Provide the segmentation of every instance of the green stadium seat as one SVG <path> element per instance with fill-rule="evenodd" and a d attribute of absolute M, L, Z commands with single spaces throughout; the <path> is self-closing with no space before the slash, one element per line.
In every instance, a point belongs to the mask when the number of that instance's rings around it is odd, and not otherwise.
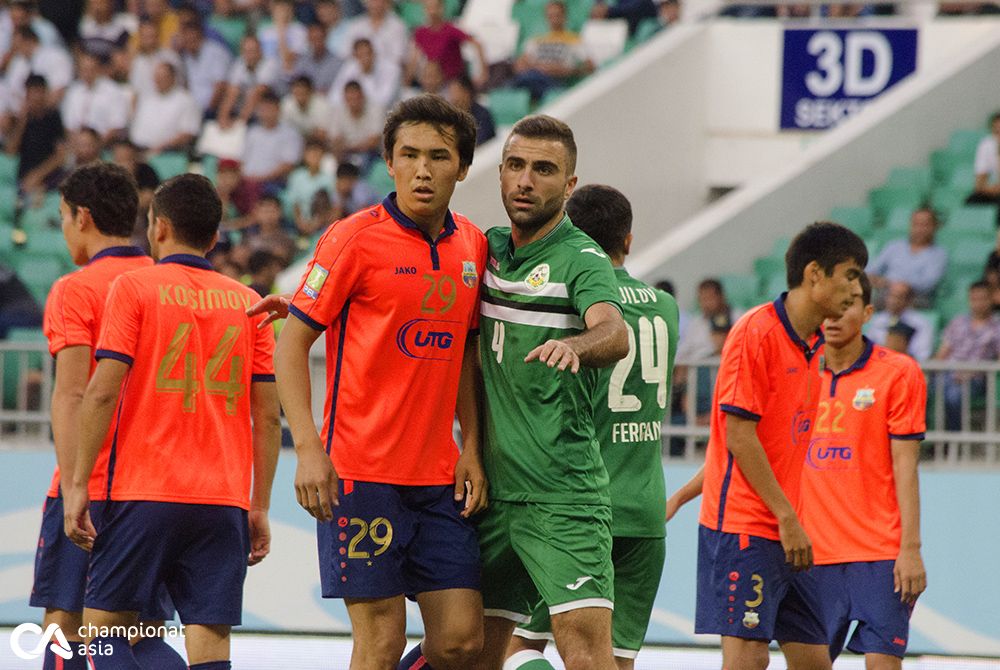
<path fill-rule="evenodd" d="M 947 222 L 952 211 L 964 206 L 966 198 L 967 198 L 971 189 L 956 188 L 952 186 L 944 186 L 933 189 L 931 196 L 930 203 L 941 219 Z"/>
<path fill-rule="evenodd" d="M 971 281 L 965 283 L 950 294 L 938 299 L 936 304 L 937 310 L 940 315 L 942 324 L 946 327 L 953 318 L 968 311 L 968 287 Z"/>
<path fill-rule="evenodd" d="M 769 278 L 768 281 L 762 284 L 761 291 L 758 297 L 758 303 L 772 301 L 776 298 L 783 292 L 787 290 L 787 282 L 785 273 L 776 273 Z"/>
<path fill-rule="evenodd" d="M 567 25 L 568 29 L 574 32 L 579 33 L 589 17 L 594 4 L 594 0 L 574 0 L 571 2 L 566 3 L 567 13 Z"/>
<path fill-rule="evenodd" d="M 0 183 L 0 224 L 13 224 L 16 218 L 17 194 L 17 189 L 16 185 Z"/>
<path fill-rule="evenodd" d="M 727 274 L 720 277 L 727 300 L 732 305 L 741 308 L 746 308 L 755 304 L 757 300 L 758 294 L 756 277 L 754 275 L 742 274 Z"/>
<path fill-rule="evenodd" d="M 987 238 L 993 237 L 996 232 L 997 206 L 977 205 L 979 206 L 965 206 L 957 208 L 951 212 L 947 224 L 949 231 L 976 235 Z"/>
<path fill-rule="evenodd" d="M 210 180 L 215 183 L 217 178 L 219 161 L 218 157 L 206 154 L 202 156 L 200 161 L 201 165 L 201 174 Z"/>
<path fill-rule="evenodd" d="M 981 275 L 992 247 L 988 240 L 978 237 L 963 237 L 952 240 L 948 240 L 947 246 L 949 255 L 949 272 L 955 276 L 972 277 L 977 280 Z M 957 281 L 953 284 L 957 288 L 961 288 L 961 283 Z"/>
<path fill-rule="evenodd" d="M 876 222 L 884 224 L 893 208 L 908 208 L 912 211 L 921 205 L 924 199 L 924 195 L 920 190 L 909 187 L 900 187 L 884 186 L 872 190 L 869 194 L 869 201 L 874 213 Z"/>
<path fill-rule="evenodd" d="M 501 88 L 489 93 L 489 108 L 498 126 L 511 126 L 530 112 L 530 95 L 528 91 L 521 89 L 509 89 Z"/>
<path fill-rule="evenodd" d="M 388 173 L 387 167 L 384 161 L 380 160 L 373 163 L 366 175 L 365 180 L 381 198 L 395 189 L 395 184 L 393 179 Z"/>
<path fill-rule="evenodd" d="M 0 151 L 0 186 L 16 186 L 19 160 L 17 156 L 12 156 Z"/>
<path fill-rule="evenodd" d="M 146 160 L 161 180 L 166 180 L 178 175 L 182 174 L 188 171 L 189 160 L 187 154 L 180 152 L 167 151 L 150 157 Z"/>
<path fill-rule="evenodd" d="M 865 206 L 845 207 L 834 207 L 831 211 L 831 220 L 847 227 L 862 237 L 867 236 L 873 228 L 874 224 L 874 215 L 871 207 Z"/>
<path fill-rule="evenodd" d="M 213 15 L 208 21 L 208 26 L 214 29 L 220 33 L 231 51 L 238 53 L 242 37 L 247 33 L 248 25 L 247 19 L 243 17 L 228 17 L 217 15 Z"/>
<path fill-rule="evenodd" d="M 36 254 L 59 257 L 68 257 L 68 252 L 64 236 L 61 229 L 52 229 L 45 228 L 26 232 L 27 240 L 25 247 L 25 252 L 31 254 Z"/>
<path fill-rule="evenodd" d="M 649 39 L 661 29 L 661 25 L 657 19 L 653 18 L 648 18 L 639 23 L 634 34 L 629 39 L 626 47 L 626 51 L 630 50 Z"/>
<path fill-rule="evenodd" d="M 411 31 L 422 24 L 426 21 L 426 15 L 423 7 L 423 3 L 418 0 L 405 0 L 396 4 L 396 11 Z"/>
<path fill-rule="evenodd" d="M 893 240 L 904 238 L 907 236 L 897 230 L 891 230 L 884 227 L 874 229 L 866 239 L 866 244 L 869 248 L 869 253 L 870 257 L 874 256 L 872 249 L 881 249 L 887 243 Z"/>
<path fill-rule="evenodd" d="M 20 227 L 27 231 L 45 229 L 56 229 L 61 227 L 60 196 L 58 192 L 45 193 L 43 201 L 39 206 L 23 209 L 20 215 L 19 222 Z"/>
<path fill-rule="evenodd" d="M 967 192 L 971 192 L 975 185 L 975 174 L 974 167 L 970 164 L 963 164 L 955 168 L 952 172 L 948 185 L 958 189 L 963 189 Z"/>
<path fill-rule="evenodd" d="M 913 213 L 913 209 L 906 207 L 896 207 L 891 210 L 884 226 L 887 230 L 894 231 L 900 236 L 904 236 L 908 234 L 910 226 L 910 220 Z"/>
<path fill-rule="evenodd" d="M 932 176 L 931 169 L 927 167 L 899 167 L 892 170 L 886 182 L 886 186 L 917 189 L 923 193 L 927 192 L 931 186 Z"/>
<path fill-rule="evenodd" d="M 985 130 L 980 130 L 960 129 L 953 132 L 949 140 L 948 148 L 956 154 L 964 157 L 971 162 L 974 157 L 979 143 L 986 134 Z"/>
<path fill-rule="evenodd" d="M 549 33 L 549 26 L 545 16 L 545 6 L 549 0 L 520 0 L 513 5 L 511 12 L 511 18 L 520 25 L 517 53 L 520 53 L 526 41 L 533 37 Z"/>
<path fill-rule="evenodd" d="M 0 222 L 0 263 L 11 264 L 11 259 L 13 255 L 19 252 L 13 241 L 13 237 L 14 229 L 12 225 Z"/>
<path fill-rule="evenodd" d="M 931 153 L 931 169 L 934 183 L 940 185 L 950 183 L 953 172 L 958 168 L 964 165 L 971 164 L 967 157 L 960 155 L 948 149 L 940 149 Z"/>
<path fill-rule="evenodd" d="M 539 102 L 539 107 L 543 107 L 552 103 L 560 97 L 566 92 L 567 88 L 554 88 L 549 90 L 544 94 Z"/>
<path fill-rule="evenodd" d="M 755 259 L 754 264 L 754 272 L 757 277 L 758 283 L 761 287 L 765 286 L 773 276 L 777 275 L 784 276 L 785 272 L 785 265 L 783 257 L 773 256 L 768 256 Z"/>
<path fill-rule="evenodd" d="M 790 246 L 790 238 L 784 237 L 778 237 L 775 241 L 772 247 L 772 250 L 770 255 L 784 258 L 785 254 Z"/>
<path fill-rule="evenodd" d="M 65 264 L 59 256 L 53 254 L 35 253 L 23 249 L 14 259 L 13 265 L 20 279 L 27 283 L 42 283 L 47 282 L 51 286 L 66 270 Z"/>

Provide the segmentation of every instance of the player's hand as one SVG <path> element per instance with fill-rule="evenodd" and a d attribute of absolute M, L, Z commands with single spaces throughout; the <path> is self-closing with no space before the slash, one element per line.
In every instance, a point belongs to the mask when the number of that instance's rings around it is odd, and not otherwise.
<path fill-rule="evenodd" d="M 927 586 L 926 571 L 919 550 L 915 549 L 901 549 L 894 566 L 894 593 L 899 593 L 901 601 L 912 606 Z"/>
<path fill-rule="evenodd" d="M 676 514 L 682 505 L 677 492 L 668 499 L 666 503 L 665 522 L 669 522 Z"/>
<path fill-rule="evenodd" d="M 794 570 L 798 571 L 810 568 L 813 564 L 813 552 L 810 539 L 801 525 L 797 517 L 793 515 L 785 521 L 779 522 L 779 531 L 781 543 L 785 552 L 786 562 L 790 564 Z"/>
<path fill-rule="evenodd" d="M 537 347 L 527 354 L 524 360 L 526 362 L 539 361 L 546 364 L 551 368 L 556 367 L 561 371 L 568 369 L 574 374 L 578 372 L 580 367 L 580 358 L 572 346 L 561 340 L 552 339 Z"/>
<path fill-rule="evenodd" d="M 298 462 L 294 484 L 298 503 L 319 521 L 331 521 L 333 517 L 332 507 L 339 505 L 338 492 L 338 476 L 329 457 L 321 447 L 307 450 L 298 451 Z"/>
<path fill-rule="evenodd" d="M 251 509 L 248 514 L 248 520 L 250 536 L 251 549 L 248 558 L 248 565 L 253 566 L 259 563 L 269 554 L 271 537 L 269 525 L 268 514 L 266 510 L 255 509 Z"/>
<path fill-rule="evenodd" d="M 85 486 L 83 487 L 72 487 L 63 489 L 64 501 L 64 530 L 68 538 L 75 544 L 86 551 L 91 551 L 97 534 L 90 517 L 89 508 L 89 495 Z"/>
<path fill-rule="evenodd" d="M 468 518 L 488 507 L 488 484 L 480 455 L 472 449 L 466 449 L 460 456 L 455 467 L 455 476 L 454 499 L 458 501 L 465 497 L 465 506 L 460 515 L 464 518 Z"/>
<path fill-rule="evenodd" d="M 291 294 L 273 294 L 265 297 L 246 310 L 247 316 L 253 316 L 264 313 L 268 314 L 267 318 L 262 321 L 257 328 L 261 328 L 279 319 L 287 318 L 292 297 Z"/>

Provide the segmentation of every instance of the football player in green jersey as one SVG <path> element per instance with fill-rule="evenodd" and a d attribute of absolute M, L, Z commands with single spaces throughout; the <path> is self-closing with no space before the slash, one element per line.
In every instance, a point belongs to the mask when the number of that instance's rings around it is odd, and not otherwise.
<path fill-rule="evenodd" d="M 661 425 L 669 404 L 672 371 L 678 338 L 678 307 L 673 297 L 630 276 L 623 266 L 632 241 L 631 229 L 632 213 L 628 198 L 611 186 L 589 185 L 577 189 L 566 203 L 566 211 L 575 225 L 593 238 L 610 257 L 614 269 L 630 342 L 630 353 L 612 368 L 601 369 L 594 411 L 595 426 L 611 485 L 615 608 L 612 618 L 612 646 L 619 670 L 631 670 L 644 639 L 662 572 L 665 552 L 664 511 L 666 500 L 661 455 Z M 512 670 L 552 669 L 541 653 L 552 633 L 547 608 L 542 604 L 535 608 L 530 622 L 516 628 L 508 652 L 507 666 Z"/>
<path fill-rule="evenodd" d="M 628 355 L 628 332 L 624 322 L 616 277 L 607 254 L 566 216 L 563 206 L 575 187 L 576 148 L 571 128 L 554 118 L 539 115 L 524 118 L 515 125 L 504 147 L 500 169 L 501 195 L 512 226 L 488 230 L 489 256 L 483 286 L 480 328 L 482 369 L 487 401 L 484 460 L 491 488 L 491 509 L 479 519 L 485 622 L 484 652 L 475 667 L 481 670 L 500 670 L 514 625 L 527 622 L 539 600 L 547 606 L 557 647 L 568 670 L 616 670 L 611 643 L 611 612 L 614 600 L 609 482 L 593 420 L 593 407 L 599 391 L 599 371 Z"/>

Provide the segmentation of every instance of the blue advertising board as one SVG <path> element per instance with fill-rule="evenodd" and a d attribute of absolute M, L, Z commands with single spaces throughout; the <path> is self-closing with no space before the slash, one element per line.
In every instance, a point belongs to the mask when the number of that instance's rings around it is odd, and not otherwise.
<path fill-rule="evenodd" d="M 788 29 L 784 31 L 780 128 L 784 129 L 805 130 L 819 130 L 831 127 L 859 111 L 870 101 L 880 95 L 916 70 L 918 33 L 916 29 Z"/>

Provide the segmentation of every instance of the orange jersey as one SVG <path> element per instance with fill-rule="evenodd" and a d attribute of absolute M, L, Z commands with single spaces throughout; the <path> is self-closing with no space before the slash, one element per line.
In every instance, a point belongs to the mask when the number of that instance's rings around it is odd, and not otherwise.
<path fill-rule="evenodd" d="M 130 365 L 112 427 L 113 441 L 108 467 L 110 499 L 221 505 L 249 508 L 253 459 L 250 396 L 250 383 L 274 381 L 273 364 L 274 330 L 256 327 L 266 316 L 246 317 L 245 310 L 260 298 L 253 290 L 212 270 L 209 262 L 203 257 L 179 254 L 164 258 L 156 266 L 122 275 L 112 286 L 96 356 L 119 360 Z"/>
<path fill-rule="evenodd" d="M 139 247 L 108 247 L 99 252 L 82 268 L 61 278 L 53 285 L 46 302 L 43 326 L 44 333 L 48 340 L 50 353 L 54 358 L 63 349 L 74 346 L 87 346 L 93 352 L 96 348 L 106 301 L 113 280 L 120 274 L 152 265 L 153 261 Z M 106 466 L 112 439 L 110 433 L 99 455 L 89 485 L 89 495 L 92 500 L 102 500 L 107 497 Z M 54 498 L 59 495 L 60 474 L 56 466 L 47 495 Z M 92 359 L 91 375 L 97 361 Z"/>
<path fill-rule="evenodd" d="M 796 334 L 787 316 L 782 298 L 751 310 L 736 322 L 726 340 L 714 393 L 709 443 L 707 448 L 700 524 L 713 530 L 779 540 L 778 521 L 744 477 L 726 444 L 726 418 L 731 415 L 757 421 L 756 432 L 776 479 L 794 507 L 799 497 L 799 483 L 819 394 L 818 359 L 816 352 L 822 341 L 820 332 L 812 343 L 806 343 Z"/>
<path fill-rule="evenodd" d="M 802 477 L 802 522 L 812 542 L 816 564 L 877 561 L 895 559 L 899 553 L 901 533 L 890 440 L 922 440 L 925 429 L 926 385 L 920 367 L 909 357 L 873 344 L 866 339 L 863 355 L 851 366 L 838 374 L 822 371 L 821 399 Z"/>
<path fill-rule="evenodd" d="M 340 478 L 404 485 L 441 485 L 453 482 L 458 451 L 452 435 L 461 365 L 467 334 L 478 327 L 479 289 L 487 252 L 484 233 L 463 217 L 449 213 L 440 236 L 433 242 L 399 210 L 391 194 L 382 204 L 361 211 L 332 225 L 320 240 L 289 311 L 315 330 L 326 330 L 327 389 L 322 437 Z"/>

